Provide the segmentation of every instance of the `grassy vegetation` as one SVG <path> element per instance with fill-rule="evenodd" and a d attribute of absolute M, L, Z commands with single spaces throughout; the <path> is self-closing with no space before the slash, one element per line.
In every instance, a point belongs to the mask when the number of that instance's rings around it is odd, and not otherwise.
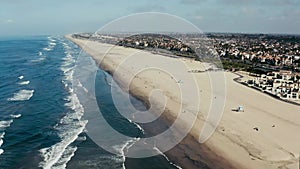
<path fill-rule="evenodd" d="M 252 69 L 252 65 L 247 64 L 239 62 L 235 62 L 230 60 L 222 60 L 221 59 L 222 63 L 224 69 L 229 69 L 244 70 L 250 70 Z"/>

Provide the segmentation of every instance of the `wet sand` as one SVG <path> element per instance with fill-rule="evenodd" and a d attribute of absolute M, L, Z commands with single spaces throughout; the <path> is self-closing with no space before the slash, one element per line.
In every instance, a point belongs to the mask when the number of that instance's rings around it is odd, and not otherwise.
<path fill-rule="evenodd" d="M 211 104 L 211 100 L 219 96 L 212 95 L 212 91 L 208 73 L 193 73 L 199 85 L 196 92 L 200 93 L 201 102 L 200 105 L 200 112 L 194 116 L 183 117 L 179 119 L 182 126 L 176 126 L 179 128 L 189 123 L 192 118 L 197 118 L 192 129 L 186 137 L 176 146 L 166 153 L 171 160 L 178 165 L 184 168 L 250 168 L 298 168 L 298 163 L 300 144 L 300 136 L 298 133 L 300 130 L 300 107 L 277 100 L 271 97 L 235 82 L 233 79 L 239 76 L 229 72 L 225 72 L 226 86 L 227 95 L 222 119 L 215 133 L 203 144 L 199 144 L 199 135 L 210 109 Z M 176 58 L 172 58 L 130 48 L 118 47 L 111 49 L 113 46 L 109 44 L 105 44 L 86 40 L 74 39 L 69 36 L 67 37 L 77 44 L 84 50 L 93 57 L 102 69 L 113 74 L 118 84 L 126 90 L 126 84 L 130 83 L 129 90 L 131 94 L 149 104 L 149 96 L 159 105 L 162 97 L 150 95 L 153 89 L 160 89 L 167 97 L 167 102 L 162 119 L 166 124 L 171 123 L 178 118 L 180 105 L 177 104 L 182 101 L 184 103 L 183 110 L 193 111 L 195 98 L 191 97 L 184 100 L 180 100 L 179 85 L 184 86 L 193 83 L 184 78 L 190 73 L 175 66 L 180 62 L 185 64 L 188 69 L 203 69 L 205 66 L 200 62 L 189 59 Z M 141 67 L 162 66 L 181 79 L 183 79 L 183 84 L 179 84 L 167 74 L 160 70 L 150 70 L 137 73 Z M 245 111 L 240 113 L 232 110 L 243 104 Z M 149 132 L 155 132 L 149 127 Z M 109 54 L 105 53 L 110 50 Z"/>

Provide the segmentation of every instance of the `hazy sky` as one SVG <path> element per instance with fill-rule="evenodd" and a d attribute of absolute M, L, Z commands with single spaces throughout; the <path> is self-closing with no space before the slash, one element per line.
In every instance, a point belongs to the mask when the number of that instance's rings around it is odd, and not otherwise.
<path fill-rule="evenodd" d="M 300 0 L 118 0 L 108 0 L 104 1 L 100 0 L 0 0 L 0 36 L 11 35 L 29 35 L 52 34 L 65 34 L 75 32 L 94 32 L 102 26 L 112 20 L 134 13 L 154 11 L 168 13 L 181 17 L 191 22 L 205 32 L 238 32 L 261 33 L 287 33 L 300 34 Z"/>

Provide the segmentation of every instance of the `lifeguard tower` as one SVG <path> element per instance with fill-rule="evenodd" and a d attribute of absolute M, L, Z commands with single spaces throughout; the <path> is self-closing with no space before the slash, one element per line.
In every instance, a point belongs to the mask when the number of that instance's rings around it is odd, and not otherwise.
<path fill-rule="evenodd" d="M 244 112 L 244 107 L 242 106 L 238 106 L 237 111 L 238 112 Z"/>

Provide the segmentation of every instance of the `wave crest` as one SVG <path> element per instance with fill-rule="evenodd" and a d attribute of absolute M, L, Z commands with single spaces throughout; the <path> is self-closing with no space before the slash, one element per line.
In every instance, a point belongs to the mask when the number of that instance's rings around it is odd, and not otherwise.
<path fill-rule="evenodd" d="M 22 85 L 27 85 L 31 82 L 29 81 L 22 81 L 24 82 L 20 82 L 17 84 Z"/>
<path fill-rule="evenodd" d="M 15 93 L 13 97 L 8 99 L 8 101 L 23 101 L 30 100 L 34 93 L 34 90 L 21 90 L 17 93 Z"/>

